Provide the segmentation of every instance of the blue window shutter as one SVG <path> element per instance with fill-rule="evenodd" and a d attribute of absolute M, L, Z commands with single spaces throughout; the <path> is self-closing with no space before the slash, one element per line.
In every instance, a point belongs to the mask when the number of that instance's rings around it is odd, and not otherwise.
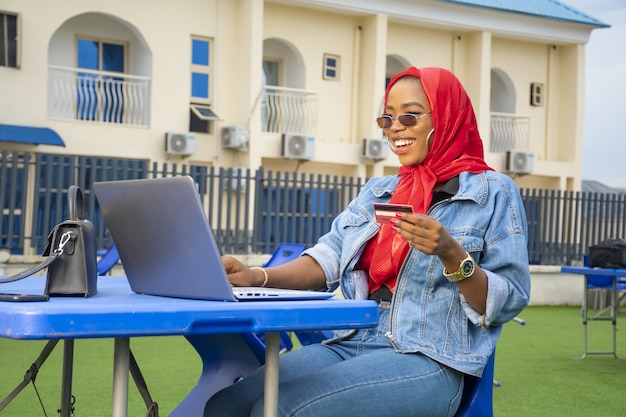
<path fill-rule="evenodd" d="M 209 42 L 195 39 L 192 39 L 192 64 L 197 65 L 209 66 Z"/>
<path fill-rule="evenodd" d="M 209 99 L 209 78 L 208 74 L 192 73 L 191 82 L 191 93 L 192 97 L 202 98 Z"/>

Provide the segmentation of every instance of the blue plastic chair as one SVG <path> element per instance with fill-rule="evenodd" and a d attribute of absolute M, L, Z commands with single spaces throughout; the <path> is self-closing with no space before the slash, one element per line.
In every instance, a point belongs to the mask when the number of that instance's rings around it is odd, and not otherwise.
<path fill-rule="evenodd" d="M 596 298 L 594 301 L 594 309 L 598 307 L 598 295 L 604 296 L 608 292 L 610 293 L 613 289 L 613 277 L 611 276 L 587 275 L 587 290 L 593 290 L 596 294 Z M 618 295 L 616 302 L 620 304 L 622 300 L 626 295 L 626 278 L 622 277 L 617 279 L 616 288 Z M 600 311 L 593 316 L 593 318 L 598 317 L 611 308 L 611 305 L 605 307 L 602 302 L 599 307 Z M 588 256 L 585 254 L 583 257 L 583 266 L 589 266 Z M 589 308 L 586 299 L 583 304 L 583 308 Z"/>
<path fill-rule="evenodd" d="M 481 378 L 465 375 L 464 388 L 461 403 L 454 417 L 493 417 L 493 395 L 495 356 L 495 351 L 490 357 Z"/>
<path fill-rule="evenodd" d="M 493 417 L 493 396 L 495 351 L 489 359 L 481 378 L 465 376 L 463 395 L 459 409 L 454 417 Z M 305 245 L 290 243 L 281 243 L 268 261 L 262 266 L 276 266 L 297 258 L 305 250 Z M 333 331 L 301 331 L 295 333 L 302 346 L 320 342 L 333 336 Z M 255 334 L 244 335 L 260 363 L 265 363 L 265 345 L 262 336 Z M 281 349 L 286 334 L 284 331 L 281 335 Z"/>
<path fill-rule="evenodd" d="M 108 274 L 118 262 L 120 258 L 115 244 L 112 244 L 100 258 L 97 264 L 97 270 L 98 276 L 100 276 Z"/>
<path fill-rule="evenodd" d="M 306 248 L 305 244 L 284 242 L 279 244 L 278 248 L 274 252 L 269 260 L 262 265 L 265 267 L 276 266 L 298 258 Z M 335 335 L 331 330 L 316 330 L 314 331 L 298 331 L 294 333 L 302 346 L 321 342 L 331 338 Z M 285 335 L 281 333 L 281 342 L 285 339 Z M 281 344 L 281 348 L 283 348 L 284 344 Z M 287 350 L 291 350 L 290 346 Z"/>
<path fill-rule="evenodd" d="M 278 247 L 274 252 L 268 261 L 263 264 L 263 267 L 267 267 L 279 265 L 298 258 L 300 255 L 306 248 L 305 244 L 293 243 L 280 243 Z"/>

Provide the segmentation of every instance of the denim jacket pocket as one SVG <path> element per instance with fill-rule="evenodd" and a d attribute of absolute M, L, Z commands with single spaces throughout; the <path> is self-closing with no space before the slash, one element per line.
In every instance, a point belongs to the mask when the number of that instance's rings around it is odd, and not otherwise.
<path fill-rule="evenodd" d="M 474 259 L 475 262 L 479 264 L 480 262 L 481 254 L 484 248 L 484 241 L 483 236 L 479 236 L 474 233 L 469 233 L 466 231 L 461 232 L 451 232 L 452 237 L 460 243 L 464 250 L 470 254 Z"/>

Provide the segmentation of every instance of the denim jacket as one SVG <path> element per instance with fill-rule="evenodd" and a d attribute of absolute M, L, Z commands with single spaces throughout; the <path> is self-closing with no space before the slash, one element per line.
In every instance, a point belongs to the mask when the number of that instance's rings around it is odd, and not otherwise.
<path fill-rule="evenodd" d="M 472 375 L 480 376 L 495 346 L 503 324 L 515 317 L 529 303 L 530 279 L 527 246 L 527 226 L 524 208 L 517 188 L 510 177 L 491 171 L 478 174 L 462 173 L 459 177 L 459 190 L 453 197 L 435 203 L 429 210 L 428 214 L 438 220 L 475 260 L 488 276 L 487 313 L 482 316 L 466 302 L 456 284 L 449 282 L 443 275 L 443 265 L 437 256 L 425 254 L 414 249 L 410 250 L 400 271 L 391 306 L 388 338 L 398 352 L 409 353 L 420 352 L 447 366 Z M 366 299 L 368 295 L 367 275 L 362 271 L 354 270 L 367 241 L 377 233 L 379 226 L 374 220 L 373 203 L 387 203 L 399 180 L 398 176 L 372 178 L 366 183 L 362 191 L 333 222 L 330 231 L 319 239 L 318 243 L 303 253 L 314 258 L 324 270 L 329 290 L 333 290 L 340 286 L 344 297 L 350 299 Z M 355 331 L 338 331 L 337 341 Z"/>

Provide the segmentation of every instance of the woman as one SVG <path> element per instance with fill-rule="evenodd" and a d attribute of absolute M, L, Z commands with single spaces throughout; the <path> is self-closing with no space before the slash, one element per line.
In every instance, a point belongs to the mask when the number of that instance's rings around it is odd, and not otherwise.
<path fill-rule="evenodd" d="M 331 230 L 297 260 L 265 270 L 250 269 L 230 256 L 222 260 L 233 285 L 312 289 L 340 287 L 345 298 L 372 299 L 380 303 L 378 328 L 337 332 L 336 338 L 324 344 L 306 346 L 280 357 L 279 416 L 454 416 L 462 396 L 464 374 L 480 376 L 495 346 L 503 324 L 516 316 L 528 304 L 530 287 L 525 215 L 516 185 L 506 176 L 493 172 L 483 160 L 483 148 L 470 99 L 458 79 L 444 68 L 411 68 L 396 75 L 389 83 L 385 97 L 385 114 L 376 119 L 402 166 L 397 176 L 371 179 L 353 202 L 333 222 Z M 204 416 L 262 416 L 263 368 L 211 397 Z M 397 212 L 387 225 L 375 221 L 374 203 L 411 204 L 414 213 Z"/>

